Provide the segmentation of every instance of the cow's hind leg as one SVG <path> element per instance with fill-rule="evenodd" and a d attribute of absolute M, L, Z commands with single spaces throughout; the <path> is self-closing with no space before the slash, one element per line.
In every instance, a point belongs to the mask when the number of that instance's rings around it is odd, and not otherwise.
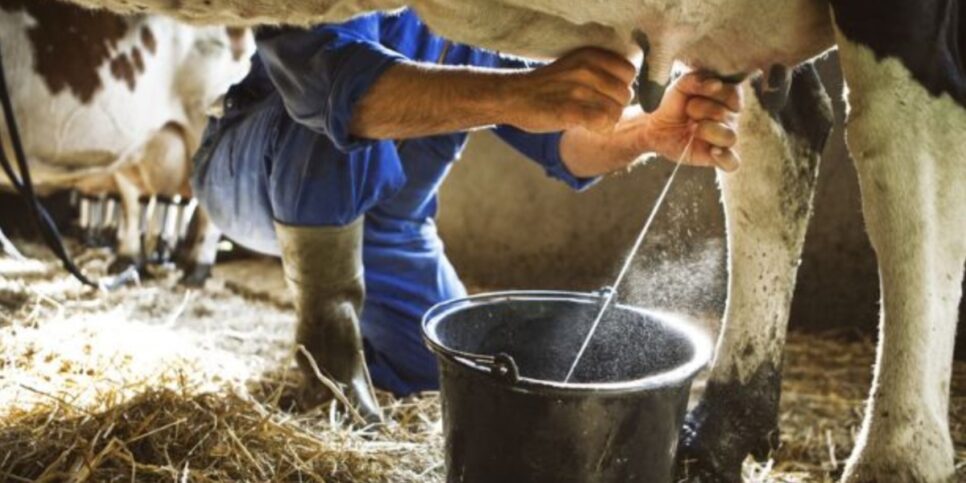
<path fill-rule="evenodd" d="M 727 305 L 714 363 L 703 399 L 688 416 L 682 437 L 680 452 L 682 476 L 703 481 L 739 481 L 742 462 L 750 454 L 764 458 L 778 443 L 777 427 L 782 355 L 791 299 L 817 177 L 819 159 L 832 124 L 830 101 L 812 65 L 806 65 L 795 74 L 787 102 L 779 113 L 767 113 L 754 93 L 746 92 L 747 106 L 740 121 L 738 149 L 744 163 L 735 174 L 723 174 L 719 177 L 725 205 L 729 254 L 729 277 Z"/>
<path fill-rule="evenodd" d="M 954 480 L 954 453 L 948 427 L 949 393 L 957 314 L 966 257 L 966 104 L 953 99 L 950 95 L 932 96 L 897 57 L 878 58 L 868 47 L 852 42 L 839 32 L 840 57 L 849 89 L 849 113 L 847 140 L 858 171 L 866 226 L 879 263 L 882 308 L 878 353 L 873 384 L 860 434 L 842 479 L 848 482 L 938 482 Z"/>

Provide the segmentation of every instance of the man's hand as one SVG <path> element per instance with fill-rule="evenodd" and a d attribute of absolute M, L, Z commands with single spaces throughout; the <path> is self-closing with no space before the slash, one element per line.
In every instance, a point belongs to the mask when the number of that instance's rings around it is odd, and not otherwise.
<path fill-rule="evenodd" d="M 738 168 L 739 159 L 733 148 L 737 140 L 736 125 L 738 112 L 743 104 L 738 86 L 726 84 L 717 79 L 705 78 L 694 72 L 680 78 L 667 90 L 659 108 L 653 114 L 646 114 L 638 106 L 626 107 L 621 118 L 610 133 L 593 132 L 582 128 L 573 128 L 566 131 L 561 143 L 561 155 L 571 173 L 582 177 L 595 176 L 626 167 L 648 153 L 656 153 L 672 160 L 679 159 L 692 136 L 694 140 L 688 155 L 681 162 L 699 166 L 715 166 L 726 171 L 733 171 Z"/>
<path fill-rule="evenodd" d="M 700 166 L 716 166 L 726 171 L 733 171 L 738 168 L 739 160 L 737 155 L 732 149 L 737 141 L 736 125 L 738 112 L 742 105 L 741 92 L 737 85 L 726 84 L 717 79 L 705 77 L 691 72 L 677 80 L 666 92 L 658 109 L 643 119 L 642 144 L 669 159 L 676 160 L 680 158 L 693 134 L 694 140 L 691 149 L 683 162 Z"/>
<path fill-rule="evenodd" d="M 567 54 L 551 64 L 515 76 L 506 83 L 507 119 L 503 122 L 530 132 L 551 132 L 580 127 L 593 131 L 609 131 L 620 120 L 623 110 L 633 96 L 631 86 L 637 73 L 633 64 L 623 57 L 609 51 L 595 48 L 582 48 Z"/>

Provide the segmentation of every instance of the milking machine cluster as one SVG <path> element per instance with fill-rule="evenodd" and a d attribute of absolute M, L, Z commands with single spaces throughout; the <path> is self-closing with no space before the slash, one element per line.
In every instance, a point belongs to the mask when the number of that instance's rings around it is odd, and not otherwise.
<path fill-rule="evenodd" d="M 155 195 L 140 197 L 136 231 L 141 249 L 140 257 L 145 263 L 164 264 L 171 262 L 174 254 L 182 249 L 189 241 L 191 226 L 197 207 L 197 200 L 190 198 L 184 198 L 178 195 L 171 197 Z M 86 246 L 116 248 L 118 243 L 127 231 L 126 223 L 119 196 L 111 194 L 90 195 L 72 191 L 70 200 L 76 216 L 73 232 Z"/>

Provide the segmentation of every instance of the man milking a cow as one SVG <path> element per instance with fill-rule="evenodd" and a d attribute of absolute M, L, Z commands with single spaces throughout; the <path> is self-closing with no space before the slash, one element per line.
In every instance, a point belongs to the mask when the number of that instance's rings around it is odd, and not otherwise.
<path fill-rule="evenodd" d="M 578 190 L 591 185 L 599 176 L 627 167 L 651 152 L 677 160 L 689 145 L 686 163 L 729 170 L 737 169 L 735 119 L 742 102 L 736 87 L 692 73 L 679 78 L 667 91 L 659 108 L 650 115 L 630 104 L 636 69 L 626 58 L 599 49 L 581 49 L 543 66 L 446 41 L 430 32 L 411 10 L 394 15 L 372 14 L 341 24 L 302 29 L 264 29 L 257 33 L 258 50 L 248 77 L 228 91 L 223 118 L 211 121 L 196 159 L 195 192 L 223 232 L 247 248 L 281 257 L 298 314 L 297 343 L 305 347 L 298 360 L 306 375 L 307 393 L 321 400 L 329 393 L 315 375 L 315 368 L 339 384 L 365 417 L 379 420 L 381 412 L 372 385 L 402 395 L 437 388 L 436 362 L 421 341 L 420 319 L 433 304 L 466 294 L 436 232 L 437 191 L 471 130 L 487 129 L 543 167 L 549 175 Z"/>

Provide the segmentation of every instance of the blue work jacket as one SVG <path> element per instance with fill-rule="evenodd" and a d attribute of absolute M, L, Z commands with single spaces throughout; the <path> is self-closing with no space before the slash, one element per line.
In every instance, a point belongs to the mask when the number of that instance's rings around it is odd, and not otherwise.
<path fill-rule="evenodd" d="M 421 341 L 420 322 L 423 313 L 434 304 L 466 293 L 446 256 L 433 219 L 437 212 L 437 192 L 452 164 L 466 145 L 467 133 L 461 132 L 399 141 L 367 139 L 351 135 L 348 127 L 357 102 L 386 69 L 400 62 L 418 61 L 438 64 L 512 68 L 530 67 L 527 62 L 448 41 L 430 32 L 412 10 L 394 14 L 370 14 L 345 23 L 305 28 L 260 29 L 251 74 L 226 95 L 226 115 L 210 124 L 200 154 L 193 186 L 217 225 L 238 242 L 258 251 L 278 254 L 272 221 L 309 226 L 339 226 L 365 215 L 364 258 L 367 297 L 362 315 L 362 331 L 374 383 L 399 395 L 436 387 L 436 365 Z M 548 174 L 579 190 L 594 181 L 572 177 L 561 161 L 559 149 L 560 133 L 534 135 L 509 126 L 494 126 L 493 133 L 544 168 Z"/>

